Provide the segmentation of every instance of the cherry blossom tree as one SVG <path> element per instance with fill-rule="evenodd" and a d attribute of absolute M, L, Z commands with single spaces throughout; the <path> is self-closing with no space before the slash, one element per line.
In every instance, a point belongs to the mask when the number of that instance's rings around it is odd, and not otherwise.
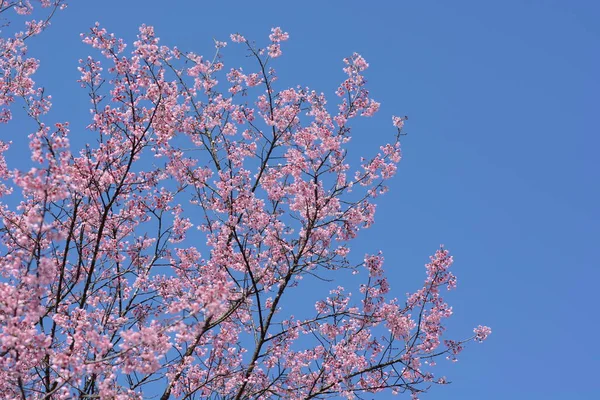
<path fill-rule="evenodd" d="M 2 220 L 0 262 L 0 391 L 2 398 L 43 399 L 97 398 L 106 399 L 154 398 L 269 399 L 357 398 L 383 390 L 417 396 L 435 384 L 447 384 L 446 378 L 434 375 L 436 359 L 455 359 L 467 341 L 483 341 L 492 331 L 480 325 L 467 340 L 443 340 L 444 322 L 452 313 L 441 292 L 456 287 L 451 255 L 442 247 L 430 258 L 423 285 L 405 299 L 395 299 L 383 272 L 383 257 L 379 253 L 360 256 L 349 252 L 353 239 L 374 222 L 375 199 L 386 191 L 385 182 L 393 176 L 400 158 L 400 134 L 406 118 L 392 117 L 390 141 L 375 154 L 351 166 L 348 151 L 353 119 L 374 116 L 379 107 L 366 88 L 367 61 L 356 53 L 343 60 L 345 78 L 337 90 L 337 105 L 330 108 L 324 95 L 305 87 L 280 87 L 274 67 L 289 33 L 274 27 L 263 48 L 239 34 L 231 35 L 230 45 L 254 60 L 249 68 L 226 68 L 222 56 L 226 42 L 215 42 L 215 56 L 208 57 L 161 45 L 151 26 L 142 26 L 130 51 L 124 42 L 97 24 L 81 37 L 98 55 L 81 60 L 79 82 L 89 95 L 91 111 L 85 147 L 72 149 L 68 122 L 49 123 L 50 98 L 32 78 L 40 63 L 27 55 L 26 40 L 43 32 L 55 11 L 64 7 L 63 0 L 40 0 L 36 11 L 47 11 L 43 19 L 26 22 L 25 30 L 0 37 L 0 121 L 7 125 L 21 104 L 37 128 L 28 136 L 31 168 L 9 168 L 4 156 L 12 142 L 0 141 L 0 215 Z M 331 290 L 300 317 L 293 316 L 289 308 L 305 298 L 311 281 L 339 277 L 357 273 L 363 283 L 349 291 L 330 281 Z M 9 20 L 32 12 L 34 1 L 1 1 L 0 8 L 7 29 Z"/>

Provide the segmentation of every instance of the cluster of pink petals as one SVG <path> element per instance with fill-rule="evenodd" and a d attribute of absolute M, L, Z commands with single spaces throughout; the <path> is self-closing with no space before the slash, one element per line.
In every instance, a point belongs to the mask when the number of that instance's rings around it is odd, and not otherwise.
<path fill-rule="evenodd" d="M 375 198 L 385 192 L 401 158 L 398 134 L 355 166 L 347 151 L 354 118 L 375 116 L 380 107 L 366 88 L 367 61 L 357 53 L 344 60 L 344 80 L 338 89 L 339 103 L 331 110 L 325 95 L 305 87 L 279 88 L 276 72 L 263 66 L 281 54 L 281 45 L 290 35 L 279 28 L 272 28 L 266 52 L 253 46 L 240 34 L 231 35 L 231 41 L 245 44 L 256 62 L 255 69 L 225 68 L 224 62 L 162 45 L 151 26 L 142 25 L 130 52 L 124 41 L 97 24 L 81 39 L 101 55 L 80 60 L 79 83 L 88 91 L 91 113 L 86 146 L 71 148 L 69 123 L 47 123 L 51 100 L 32 79 L 39 63 L 26 55 L 25 38 L 42 32 L 48 24 L 30 20 L 24 33 L 1 39 L 0 121 L 8 124 L 15 101 L 22 102 L 36 129 L 28 136 L 31 168 L 10 169 L 5 158 L 10 142 L 0 142 L 0 209 L 2 249 L 0 256 L 0 391 L 5 398 L 83 398 L 140 399 L 158 393 L 161 399 L 198 397 L 243 398 L 321 398 L 334 395 L 350 398 L 387 389 L 417 396 L 433 383 L 447 383 L 434 375 L 435 360 L 445 355 L 453 360 L 467 342 L 443 338 L 452 309 L 442 298 L 442 289 L 456 288 L 451 255 L 442 247 L 428 262 L 424 284 L 404 301 L 391 298 L 381 254 L 368 255 L 357 263 L 349 242 L 374 223 Z M 311 310 L 292 315 L 290 310 L 305 304 L 306 288 L 316 280 L 347 271 L 364 277 L 355 294 L 339 286 L 322 295 Z M 28 14 L 35 2 L 8 2 L 18 14 Z M 484 341 L 492 330 L 479 325 L 472 340 Z M 63 8 L 61 0 L 41 0 L 42 7 Z M 394 126 L 401 130 L 405 120 L 393 116 Z"/>
<path fill-rule="evenodd" d="M 475 336 L 475 340 L 479 342 L 483 342 L 491 333 L 491 328 L 490 328 L 486 326 L 479 325 L 478 327 L 474 329 Z"/>

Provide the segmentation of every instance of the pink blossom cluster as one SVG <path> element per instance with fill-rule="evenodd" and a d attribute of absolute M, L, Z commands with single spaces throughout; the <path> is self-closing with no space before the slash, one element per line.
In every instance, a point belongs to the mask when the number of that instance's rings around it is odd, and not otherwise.
<path fill-rule="evenodd" d="M 441 288 L 456 288 L 449 252 L 440 248 L 427 264 L 425 284 L 403 302 L 391 297 L 381 254 L 368 255 L 357 265 L 350 250 L 352 239 L 374 223 L 375 197 L 383 193 L 401 158 L 398 134 L 355 167 L 347 151 L 353 118 L 374 116 L 380 108 L 365 86 L 368 63 L 357 53 L 344 60 L 345 78 L 338 90 L 339 104 L 331 111 L 325 95 L 305 87 L 279 88 L 271 60 L 281 55 L 281 46 L 290 36 L 278 27 L 272 29 L 266 49 L 257 48 L 238 33 L 230 40 L 245 46 L 255 61 L 254 67 L 226 69 L 221 56 L 227 42 L 215 41 L 218 57 L 210 58 L 162 45 L 151 26 L 142 25 L 129 53 L 125 42 L 96 23 L 81 39 L 100 54 L 80 61 L 78 82 L 88 91 L 91 112 L 88 144 L 79 149 L 71 148 L 69 123 L 47 123 L 50 100 L 31 78 L 39 63 L 26 57 L 25 36 L 39 34 L 49 23 L 27 23 L 27 33 L 0 39 L 0 103 L 3 122 L 9 122 L 12 103 L 20 100 L 37 129 L 28 136 L 32 167 L 10 170 L 4 157 L 11 143 L 0 141 L 0 240 L 0 392 L 4 398 L 59 399 L 81 398 L 140 399 L 159 392 L 160 399 L 202 397 L 237 399 L 356 397 L 385 390 L 410 393 L 415 398 L 433 383 L 447 383 L 434 375 L 435 360 L 446 355 L 454 358 L 467 342 L 443 339 L 445 321 L 453 311 L 441 296 Z M 318 301 L 308 315 L 290 316 L 290 306 L 299 301 L 311 280 L 347 272 L 366 275 L 356 294 L 338 285 Z M 484 341 L 492 330 L 479 325 L 472 340 Z M 29 13 L 31 2 L 11 2 L 18 14 Z M 42 6 L 60 8 L 62 1 L 41 0 Z M 405 121 L 394 116 L 393 125 L 400 129 Z M 20 196 L 16 207 L 9 199 Z"/>

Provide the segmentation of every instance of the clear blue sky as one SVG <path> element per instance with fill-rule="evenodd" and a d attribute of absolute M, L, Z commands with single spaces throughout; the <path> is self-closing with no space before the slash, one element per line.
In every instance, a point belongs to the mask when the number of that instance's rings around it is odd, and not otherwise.
<path fill-rule="evenodd" d="M 356 149 L 383 142 L 391 130 L 390 114 L 409 115 L 403 146 L 404 158 L 388 195 L 380 199 L 375 226 L 357 241 L 357 252 L 383 250 L 392 287 L 400 297 L 417 288 L 424 276 L 423 264 L 441 242 L 453 252 L 460 287 L 448 297 L 455 310 L 449 333 L 456 338 L 467 336 L 479 323 L 491 326 L 494 333 L 484 345 L 471 345 L 456 364 L 441 366 L 453 385 L 433 389 L 425 399 L 600 399 L 598 334 L 600 259 L 595 253 L 600 249 L 600 164 L 598 154 L 600 147 L 600 3 L 596 1 L 523 0 L 519 1 L 289 1 L 206 1 L 105 0 L 101 1 L 73 1 L 68 10 L 57 14 L 53 28 L 30 44 L 31 52 L 43 62 L 38 77 L 55 99 L 54 117 L 83 124 L 89 114 L 86 94 L 77 85 L 77 61 L 91 52 L 77 36 L 96 21 L 121 36 L 131 40 L 141 23 L 151 24 L 165 43 L 202 54 L 212 54 L 212 38 L 227 40 L 229 33 L 239 32 L 260 42 L 265 40 L 271 26 L 280 26 L 291 34 L 277 68 L 288 85 L 303 84 L 331 95 L 341 78 L 341 59 L 357 51 L 372 65 L 367 75 L 373 97 L 383 104 L 378 117 L 362 122 L 352 144 Z M 234 49 L 227 47 L 225 57 L 236 54 Z"/>

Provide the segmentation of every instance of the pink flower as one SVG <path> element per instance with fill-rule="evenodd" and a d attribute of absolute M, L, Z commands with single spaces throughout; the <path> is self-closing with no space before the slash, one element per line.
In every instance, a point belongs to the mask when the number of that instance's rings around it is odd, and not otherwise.
<path fill-rule="evenodd" d="M 288 40 L 289 36 L 288 32 L 283 32 L 280 27 L 276 27 L 271 29 L 271 33 L 272 32 L 269 36 L 269 38 L 272 42 L 277 43 L 279 42 Z"/>
<path fill-rule="evenodd" d="M 476 334 L 475 339 L 478 342 L 482 342 L 492 333 L 491 328 L 490 328 L 486 326 L 479 325 L 478 327 L 474 329 L 474 333 Z"/>
<path fill-rule="evenodd" d="M 246 38 L 245 37 L 241 35 L 236 33 L 237 34 L 231 34 L 230 37 L 232 41 L 233 42 L 238 43 L 242 43 L 246 42 Z"/>
<path fill-rule="evenodd" d="M 404 121 L 405 119 L 396 116 L 392 116 L 393 125 L 399 129 L 402 129 L 404 125 Z"/>
<path fill-rule="evenodd" d="M 268 55 L 272 58 L 274 58 L 278 57 L 282 55 L 282 52 L 279 44 L 272 44 L 267 47 L 268 51 Z"/>

